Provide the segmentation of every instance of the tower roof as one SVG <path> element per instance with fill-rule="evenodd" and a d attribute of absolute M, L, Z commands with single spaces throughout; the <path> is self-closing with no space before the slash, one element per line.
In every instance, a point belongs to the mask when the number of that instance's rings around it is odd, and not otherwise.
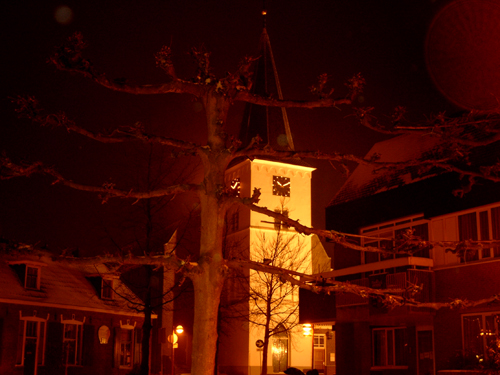
<path fill-rule="evenodd" d="M 240 131 L 240 138 L 243 147 L 248 146 L 253 138 L 258 135 L 263 141 L 263 145 L 268 145 L 274 149 L 281 150 L 294 150 L 294 146 L 287 115 L 286 109 L 282 107 L 268 107 L 247 103 L 245 109 L 242 123 Z M 265 25 L 261 35 L 259 46 L 259 57 L 255 64 L 252 79 L 252 93 L 264 97 L 283 98 L 269 38 Z"/>

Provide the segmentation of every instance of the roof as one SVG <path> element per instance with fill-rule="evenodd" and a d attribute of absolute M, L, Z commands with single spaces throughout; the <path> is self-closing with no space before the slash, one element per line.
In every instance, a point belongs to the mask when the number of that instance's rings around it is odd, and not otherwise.
<path fill-rule="evenodd" d="M 40 306 L 47 306 L 88 311 L 97 311 L 107 313 L 129 315 L 140 315 L 135 311 L 126 306 L 129 302 L 119 296 L 125 296 L 132 301 L 139 302 L 138 297 L 114 274 L 115 281 L 114 285 L 115 295 L 115 300 L 106 300 L 99 297 L 96 290 L 87 277 L 106 274 L 108 270 L 105 265 L 77 267 L 70 267 L 60 262 L 54 261 L 47 257 L 40 258 L 28 255 L 12 257 L 8 255 L 0 255 L 0 302 L 4 302 Z M 35 265 L 41 267 L 41 281 L 40 290 L 31 290 L 24 287 L 16 272 L 10 264 L 14 263 Z"/>
<path fill-rule="evenodd" d="M 383 170 L 375 172 L 375 165 L 359 165 L 354 171 L 329 204 L 331 206 L 372 195 L 434 176 L 432 172 L 424 174 L 417 173 L 417 167 L 407 167 L 396 170 Z M 416 134 L 406 134 L 391 139 L 376 143 L 367 154 L 365 159 L 370 159 L 375 156 L 379 156 L 378 162 L 403 162 L 413 160 L 425 160 L 428 156 L 434 152 L 439 142 L 438 137 L 434 137 Z"/>

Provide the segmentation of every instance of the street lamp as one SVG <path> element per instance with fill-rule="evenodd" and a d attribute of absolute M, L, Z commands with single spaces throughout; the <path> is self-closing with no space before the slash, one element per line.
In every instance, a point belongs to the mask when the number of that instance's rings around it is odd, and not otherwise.
<path fill-rule="evenodd" d="M 182 334 L 184 330 L 182 325 L 179 325 L 172 329 L 172 335 L 169 335 L 168 340 L 172 345 L 172 354 L 171 358 L 172 370 L 172 375 L 175 375 L 175 356 L 174 358 L 175 351 L 174 351 L 176 346 L 178 346 L 178 335 Z"/>

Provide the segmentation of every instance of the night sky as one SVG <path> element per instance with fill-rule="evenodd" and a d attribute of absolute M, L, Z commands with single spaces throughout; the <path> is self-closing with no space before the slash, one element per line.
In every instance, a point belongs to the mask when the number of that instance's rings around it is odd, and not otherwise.
<path fill-rule="evenodd" d="M 112 78 L 125 78 L 134 83 L 160 83 L 166 80 L 162 70 L 155 67 L 154 55 L 165 43 L 172 46 L 178 76 L 188 79 L 195 70 L 188 52 L 192 46 L 203 46 L 212 53 L 212 65 L 217 76 L 233 71 L 243 56 L 255 55 L 262 26 L 262 2 L 258 0 L 173 0 L 69 1 L 64 3 L 47 0 L 43 1 L 12 1 L 3 5 L 0 36 L 2 49 L 0 149 L 15 161 L 43 161 L 75 181 L 98 184 L 111 180 L 125 189 L 140 173 L 141 148 L 103 145 L 59 129 L 40 128 L 23 119 L 17 119 L 9 97 L 20 95 L 35 95 L 47 112 L 63 111 L 81 126 L 95 131 L 142 122 L 147 129 L 165 135 L 203 143 L 206 135 L 204 113 L 190 96 L 167 95 L 151 97 L 111 92 L 81 77 L 57 70 L 45 62 L 53 50 L 75 31 L 81 31 L 89 44 L 86 54 L 98 68 Z M 322 72 L 330 73 L 336 96 L 345 96 L 344 82 L 360 71 L 366 79 L 367 87 L 359 105 L 373 107 L 381 122 L 385 121 L 397 105 L 407 106 L 409 118 L 418 121 L 430 114 L 445 110 L 451 113 L 458 111 L 435 87 L 426 68 L 424 54 L 426 32 L 434 16 L 445 3 L 441 1 L 401 1 L 267 0 L 267 26 L 285 99 L 313 99 L 308 89 Z M 85 251 L 106 249 L 112 246 L 107 231 L 120 246 L 130 240 L 126 225 L 116 225 L 128 212 L 133 201 L 112 201 L 103 205 L 95 194 L 79 192 L 60 186 L 51 186 L 49 178 L 36 176 L 0 182 L 0 234 L 9 239 L 33 243 L 39 241 L 53 249 L 78 248 Z M 350 108 L 330 109 L 288 110 L 296 150 L 338 151 L 363 156 L 375 142 L 386 138 L 359 126 Z M 324 227 L 323 210 L 345 179 L 326 163 L 309 162 L 320 169 L 313 176 L 313 214 L 315 227 Z M 235 105 L 230 113 L 229 133 L 237 134 L 243 106 Z M 67 19 L 67 8 L 57 8 L 63 5 L 71 9 L 72 18 Z M 177 199 L 188 210 L 190 204 Z M 198 178 L 195 170 L 191 175 L 194 181 Z"/>

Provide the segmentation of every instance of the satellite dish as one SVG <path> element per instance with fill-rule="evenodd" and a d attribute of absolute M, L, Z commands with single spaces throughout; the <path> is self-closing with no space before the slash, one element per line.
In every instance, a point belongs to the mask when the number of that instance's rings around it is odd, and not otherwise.
<path fill-rule="evenodd" d="M 483 111 L 490 111 L 500 108 L 500 3 L 496 1 L 484 0 L 455 0 L 440 10 L 434 18 L 428 30 L 425 47 L 425 53 L 427 68 L 436 86 L 446 98 L 455 104 L 465 109 Z"/>

